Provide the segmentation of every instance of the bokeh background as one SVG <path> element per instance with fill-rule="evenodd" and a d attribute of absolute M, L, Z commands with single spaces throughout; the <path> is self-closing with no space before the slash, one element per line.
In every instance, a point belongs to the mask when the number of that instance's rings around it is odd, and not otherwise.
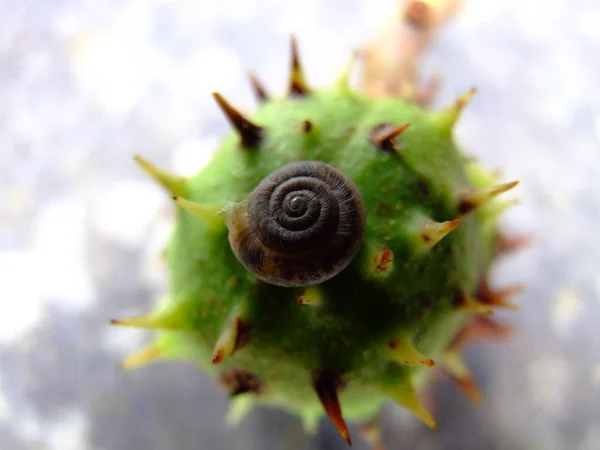
<path fill-rule="evenodd" d="M 166 286 L 158 254 L 169 229 L 170 203 L 168 197 L 142 174 L 130 157 L 136 151 L 160 165 L 190 175 L 202 166 L 228 128 L 209 92 L 219 90 L 236 105 L 251 110 L 255 105 L 244 74 L 254 68 L 272 92 L 284 92 L 287 75 L 290 33 L 297 34 L 309 81 L 315 85 L 329 83 L 344 65 L 351 51 L 371 37 L 397 7 L 395 0 L 310 0 L 287 2 L 268 0 L 0 0 L 0 448 L 4 450 L 127 450 L 344 449 L 345 445 L 326 420 L 315 437 L 305 437 L 299 420 L 277 411 L 258 408 L 234 430 L 224 426 L 227 394 L 190 365 L 171 363 L 125 373 L 117 366 L 121 358 L 150 338 L 146 333 L 108 327 L 109 318 L 144 312 Z M 496 286 L 523 281 L 528 289 L 516 298 L 522 311 L 497 314 L 504 322 L 518 326 L 518 336 L 504 344 L 473 344 L 466 355 L 485 394 L 484 404 L 473 406 L 452 383 L 443 381 L 437 386 L 439 432 L 432 432 L 392 405 L 384 413 L 383 432 L 389 449 L 596 450 L 600 447 L 600 160 L 600 7 L 596 0 L 466 0 L 461 14 L 444 28 L 424 62 L 424 73 L 441 73 L 445 81 L 435 106 L 445 105 L 474 85 L 480 90 L 457 129 L 457 139 L 474 155 L 502 171 L 507 180 L 518 179 L 521 203 L 502 219 L 506 231 L 534 234 L 533 247 L 499 262 L 492 277 Z M 356 449 L 367 448 L 356 438 Z"/>

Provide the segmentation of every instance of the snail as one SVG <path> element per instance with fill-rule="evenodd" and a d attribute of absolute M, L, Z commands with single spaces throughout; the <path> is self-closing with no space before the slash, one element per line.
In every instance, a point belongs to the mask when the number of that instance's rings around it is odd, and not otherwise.
<path fill-rule="evenodd" d="M 261 280 L 271 284 L 286 287 L 296 287 L 316 285 L 334 277 L 349 265 L 361 246 L 366 224 L 366 212 L 359 190 L 351 180 L 333 166 L 318 161 L 298 161 L 283 166 L 266 176 L 244 201 L 229 206 L 226 211 L 226 224 L 229 230 L 229 242 L 234 253 L 243 266 Z"/>

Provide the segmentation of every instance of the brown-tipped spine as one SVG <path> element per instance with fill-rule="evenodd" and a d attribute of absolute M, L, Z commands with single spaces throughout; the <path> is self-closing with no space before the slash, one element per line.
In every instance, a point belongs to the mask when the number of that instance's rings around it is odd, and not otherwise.
<path fill-rule="evenodd" d="M 519 181 L 514 181 L 487 188 L 475 189 L 461 196 L 459 200 L 458 209 L 460 214 L 467 214 L 490 202 L 499 195 L 510 190 L 519 184 Z"/>
<path fill-rule="evenodd" d="M 263 135 L 264 129 L 248 120 L 236 109 L 232 106 L 218 93 L 214 91 L 213 96 L 220 107 L 226 116 L 231 125 L 236 129 L 240 137 L 240 145 L 244 148 L 251 148 L 257 146 L 260 142 Z"/>
<path fill-rule="evenodd" d="M 295 36 L 291 36 L 291 66 L 290 70 L 289 93 L 290 97 L 300 96 L 304 96 L 311 92 L 309 88 L 308 88 L 306 83 L 303 69 L 300 60 L 297 42 Z"/>
<path fill-rule="evenodd" d="M 254 72 L 248 72 L 248 77 L 251 84 L 252 89 L 256 98 L 259 103 L 264 103 L 270 100 L 270 96 L 264 87 L 264 86 L 259 80 Z"/>
<path fill-rule="evenodd" d="M 456 220 L 441 222 L 430 222 L 424 225 L 423 229 L 420 234 L 423 246 L 430 248 L 436 244 L 448 234 L 459 226 L 461 222 L 459 219 L 454 219 Z"/>
<path fill-rule="evenodd" d="M 443 370 L 450 378 L 454 380 L 468 397 L 472 401 L 475 403 L 480 403 L 482 399 L 482 394 L 477 385 L 477 383 L 474 377 L 464 361 L 460 351 L 455 349 L 456 350 L 449 350 L 445 353 L 443 361 Z"/>
<path fill-rule="evenodd" d="M 302 295 L 297 298 L 297 302 L 302 305 L 310 305 L 317 306 L 321 305 L 323 300 L 321 294 L 317 286 L 313 286 L 306 289 Z"/>
<path fill-rule="evenodd" d="M 510 235 L 503 232 L 499 232 L 495 245 L 497 254 L 500 255 L 508 254 L 514 252 L 525 249 L 532 244 L 533 238 L 531 235 Z"/>
<path fill-rule="evenodd" d="M 335 374 L 329 371 L 319 371 L 314 374 L 313 385 L 316 393 L 328 417 L 345 441 L 351 446 L 351 440 L 348 428 L 343 418 L 338 396 L 338 389 L 341 384 L 339 377 Z"/>
<path fill-rule="evenodd" d="M 492 289 L 487 279 L 484 278 L 480 284 L 478 294 L 481 302 L 487 305 L 497 307 L 515 310 L 519 310 L 519 306 L 508 299 L 519 294 L 526 288 L 521 284 L 517 284 L 501 289 Z"/>
<path fill-rule="evenodd" d="M 410 126 L 410 122 L 399 126 L 384 123 L 376 126 L 370 131 L 370 140 L 380 149 L 390 153 L 399 153 L 400 149 L 396 142 L 396 138 L 405 131 Z"/>
<path fill-rule="evenodd" d="M 414 365 L 430 367 L 436 366 L 434 360 L 424 355 L 417 349 L 413 346 L 411 337 L 408 334 L 404 334 L 388 342 L 386 352 L 389 357 L 400 364 L 409 365 Z"/>
<path fill-rule="evenodd" d="M 226 357 L 231 356 L 237 351 L 241 349 L 247 345 L 250 339 L 250 326 L 238 316 L 228 323 L 220 335 L 213 349 L 212 362 L 213 365 L 219 365 Z"/>
<path fill-rule="evenodd" d="M 493 310 L 487 305 L 475 298 L 464 292 L 462 292 L 456 296 L 456 305 L 459 309 L 464 311 L 473 313 L 490 315 L 493 314 Z"/>
<path fill-rule="evenodd" d="M 515 330 L 512 326 L 505 325 L 485 315 L 475 315 L 456 336 L 448 348 L 453 349 L 458 349 L 470 342 L 483 340 L 502 341 L 510 338 L 515 334 Z"/>

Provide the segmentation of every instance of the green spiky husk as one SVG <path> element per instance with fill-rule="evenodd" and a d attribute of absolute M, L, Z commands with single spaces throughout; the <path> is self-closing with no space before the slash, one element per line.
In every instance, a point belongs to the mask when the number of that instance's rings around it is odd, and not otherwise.
<path fill-rule="evenodd" d="M 277 406 L 302 417 L 306 423 L 313 423 L 324 411 L 311 383 L 316 372 L 327 370 L 338 375 L 344 383 L 338 394 L 345 419 L 365 422 L 373 418 L 394 389 L 426 384 L 431 368 L 398 363 L 386 351 L 389 341 L 408 334 L 417 349 L 436 361 L 474 313 L 457 307 L 457 299 L 464 295 L 475 296 L 479 284 L 494 256 L 496 221 L 493 203 L 461 216 L 460 197 L 473 188 L 491 186 L 493 179 L 482 168 L 466 161 L 452 138 L 451 128 L 442 116 L 398 99 L 376 100 L 338 88 L 267 101 L 249 118 L 265 130 L 258 145 L 241 149 L 236 132 L 227 137 L 208 165 L 199 174 L 181 182 L 177 195 L 194 202 L 219 208 L 245 199 L 265 176 L 289 162 L 304 160 L 324 161 L 340 170 L 357 185 L 367 209 L 367 225 L 363 245 L 353 262 L 337 276 L 317 286 L 322 302 L 316 306 L 299 305 L 297 300 L 306 289 L 272 286 L 260 281 L 240 265 L 228 243 L 228 231 L 219 215 L 204 222 L 178 207 L 176 225 L 167 249 L 170 296 L 153 314 L 162 325 L 155 342 L 162 358 L 189 359 L 216 378 L 232 370 L 251 372 L 260 382 L 260 391 L 241 393 L 253 402 Z M 233 319 L 242 318 L 245 329 L 245 346 L 216 365 L 211 362 L 216 343 Z M 418 232 L 423 217 L 440 223 L 460 218 L 461 224 L 431 248 L 421 252 Z M 371 141 L 372 130 L 384 123 L 396 126 L 409 122 L 411 126 L 397 138 L 397 151 L 384 151 Z M 394 257 L 393 269 L 385 275 L 373 274 L 369 264 L 382 245 L 392 250 Z M 309 130 L 302 124 L 310 120 Z"/>

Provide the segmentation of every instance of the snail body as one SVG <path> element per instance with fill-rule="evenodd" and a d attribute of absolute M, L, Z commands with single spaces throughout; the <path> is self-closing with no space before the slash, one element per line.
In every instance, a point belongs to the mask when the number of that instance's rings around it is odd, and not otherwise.
<path fill-rule="evenodd" d="M 267 283 L 287 287 L 301 287 L 319 284 L 335 276 L 349 264 L 356 254 L 362 242 L 366 219 L 366 213 L 360 192 L 350 179 L 330 165 L 315 161 L 302 161 L 289 163 L 268 175 L 247 198 L 244 202 L 228 208 L 226 223 L 229 230 L 229 241 L 232 249 L 245 268 Z"/>
<path fill-rule="evenodd" d="M 261 104 L 252 117 L 245 117 L 216 92 L 213 97 L 234 129 L 215 153 L 212 161 L 196 175 L 186 179 L 165 173 L 138 157 L 138 163 L 175 198 L 176 224 L 165 252 L 169 278 L 169 299 L 149 315 L 116 320 L 115 324 L 156 329 L 157 335 L 151 346 L 123 362 L 128 368 L 166 358 L 191 360 L 216 379 L 230 394 L 234 408 L 263 404 L 282 408 L 299 416 L 310 432 L 323 414 L 331 420 L 344 440 L 350 443 L 347 421 L 371 422 L 390 398 L 433 428 L 436 422 L 418 400 L 417 389 L 428 385 L 433 364 L 457 360 L 457 346 L 473 326 L 482 327 L 481 317 L 500 302 L 490 291 L 485 277 L 499 249 L 496 196 L 512 188 L 516 183 L 499 184 L 485 168 L 465 158 L 453 139 L 452 129 L 472 93 L 467 94 L 447 109 L 435 113 L 403 99 L 375 99 L 352 91 L 346 84 L 323 90 L 310 90 L 303 79 L 294 42 L 289 96 L 278 99 L 268 99 L 264 89 L 256 87 Z M 473 394 L 473 378 L 461 364 L 449 364 L 443 368 Z"/>

